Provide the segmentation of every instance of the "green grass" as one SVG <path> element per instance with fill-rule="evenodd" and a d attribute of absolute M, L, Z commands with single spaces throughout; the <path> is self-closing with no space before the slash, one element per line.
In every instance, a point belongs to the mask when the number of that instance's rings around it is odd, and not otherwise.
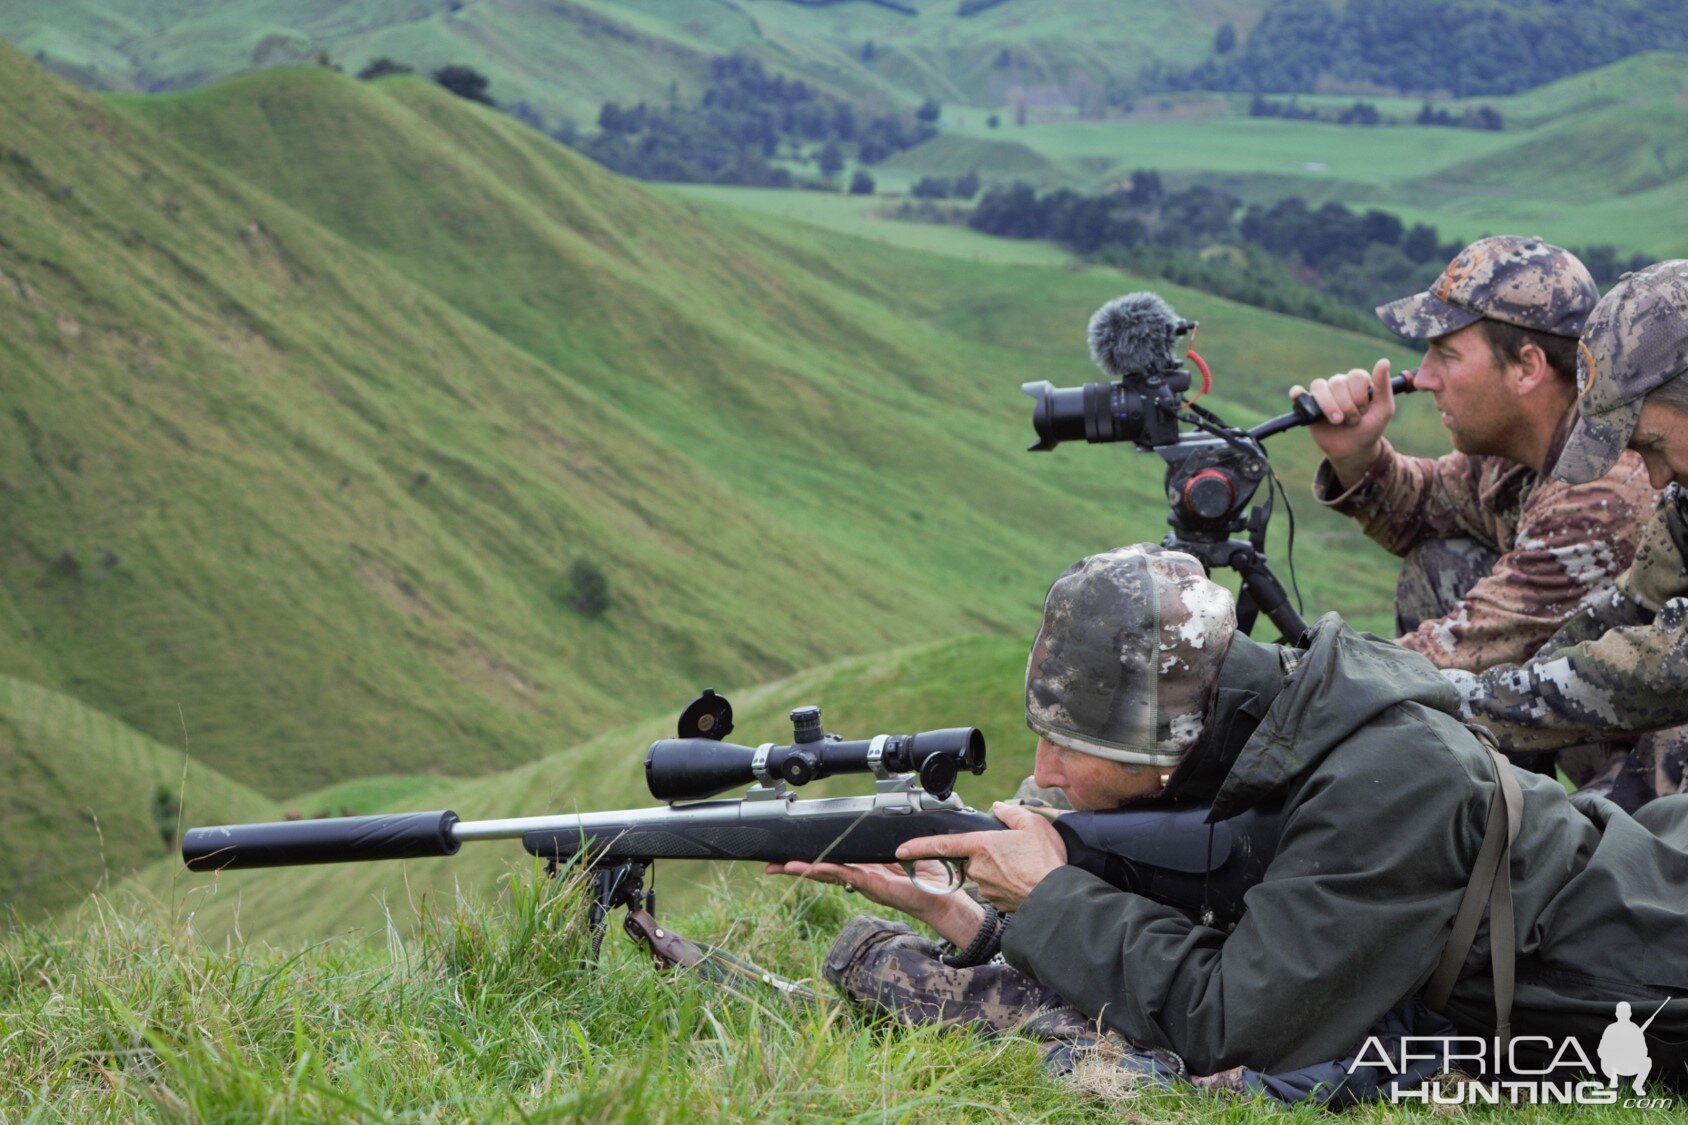
<path fill-rule="evenodd" d="M 1453 161 L 1474 159 L 1512 143 L 1508 135 L 1467 130 L 1411 126 L 1367 129 L 1304 121 L 1224 117 L 1201 120 L 1154 120 L 1066 121 L 970 133 L 975 140 L 1017 142 L 1065 169 L 1066 176 L 1088 176 L 1091 190 L 1100 188 L 1140 168 L 1299 176 L 1311 180 L 1330 178 L 1378 187 Z M 922 148 L 891 158 L 890 165 L 919 166 Z"/>
<path fill-rule="evenodd" d="M 797 1006 L 753 985 L 737 995 L 689 974 L 658 974 L 617 935 L 609 935 L 597 967 L 586 962 L 587 935 L 578 885 L 553 883 L 529 870 L 512 874 L 491 905 L 439 899 L 418 934 L 371 945 L 332 940 L 302 947 L 249 943 L 235 950 L 201 938 L 192 916 L 145 897 L 123 896 L 91 903 L 82 929 L 33 928 L 0 941 L 0 1117 L 19 1122 L 168 1120 L 881 1121 L 1093 1121 L 1100 1115 L 1140 1122 L 1329 1121 L 1321 1111 L 1120 1082 L 1112 1071 L 1091 1071 L 1088 1081 L 1055 1080 L 1041 1072 L 1035 1041 L 879 1025 L 837 1001 Z M 789 883 L 747 895 L 724 889 L 679 922 L 680 932 L 724 946 L 788 976 L 813 980 L 824 950 L 854 904 L 834 890 Z M 1572 1121 L 1570 1108 L 1430 1111 L 1372 1105 L 1343 1114 L 1346 1121 Z M 1575 1120 L 1635 1120 L 1633 1112 L 1577 1110 Z"/>
<path fill-rule="evenodd" d="M 1525 230 L 1571 244 L 1606 242 L 1662 257 L 1688 253 L 1677 219 L 1688 207 L 1688 180 L 1681 173 L 1688 67 L 1681 53 L 1644 53 L 1508 97 L 1455 100 L 1446 107 L 1496 106 L 1509 124 L 1504 134 L 1409 126 L 1369 129 L 1246 117 L 1246 99 L 1233 95 L 1143 96 L 1130 118 L 1101 121 L 1103 77 L 1128 78 L 1151 60 L 1182 67 L 1206 55 L 1218 24 L 1229 21 L 1245 33 L 1263 6 L 1256 0 L 1132 6 L 1127 19 L 1107 0 L 1015 0 L 962 20 L 951 0 L 920 0 L 915 18 L 866 2 L 820 8 L 775 0 L 715 0 L 683 10 L 652 0 L 598 0 L 418 8 L 385 0 L 357 5 L 277 5 L 240 0 L 215 5 L 106 0 L 0 16 L 0 34 L 87 82 L 115 89 L 198 85 L 261 65 L 308 62 L 324 49 L 354 70 L 377 55 L 405 59 L 425 70 L 448 63 L 471 64 L 493 76 L 495 97 L 536 107 L 552 125 L 567 116 L 591 129 L 603 100 L 660 102 L 697 95 L 712 56 L 739 50 L 836 94 L 881 107 L 935 97 L 946 105 L 944 137 L 874 170 L 883 190 L 903 191 L 922 174 L 953 175 L 975 168 L 989 181 L 1024 178 L 1041 185 L 1099 191 L 1140 167 L 1220 182 L 1250 201 L 1296 193 L 1384 209 L 1434 224 L 1448 240 Z M 1389 115 L 1411 117 L 1420 98 L 1370 98 Z M 989 112 L 1009 122 L 1022 101 L 1030 107 L 1031 126 L 986 129 Z M 1340 106 L 1351 95 L 1305 95 L 1308 105 Z"/>
<path fill-rule="evenodd" d="M 803 222 L 885 245 L 979 262 L 1052 267 L 1065 266 L 1075 259 L 1060 248 L 1045 242 L 1002 239 L 979 233 L 961 224 L 937 224 L 897 219 L 897 203 L 876 197 L 797 190 L 789 191 L 714 185 L 666 185 L 654 190 L 674 197 L 703 200 L 782 219 Z"/>

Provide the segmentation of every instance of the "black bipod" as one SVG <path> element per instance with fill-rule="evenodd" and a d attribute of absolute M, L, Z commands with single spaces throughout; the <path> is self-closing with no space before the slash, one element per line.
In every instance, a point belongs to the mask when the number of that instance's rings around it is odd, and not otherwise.
<path fill-rule="evenodd" d="M 824 997 L 807 986 L 780 976 L 716 947 L 693 942 L 658 924 L 654 914 L 655 890 L 644 887 L 648 863 L 625 863 L 592 870 L 593 896 L 590 912 L 593 962 L 598 959 L 610 912 L 623 906 L 628 910 L 623 925 L 629 936 L 649 954 L 656 968 L 693 969 L 739 996 L 756 1001 L 743 987 L 748 981 L 772 988 L 789 1000 L 810 1003 L 824 1003 Z M 548 865 L 548 873 L 555 875 L 558 869 L 554 862 Z"/>
<path fill-rule="evenodd" d="M 631 862 L 611 866 L 593 868 L 591 873 L 593 892 L 589 918 L 592 961 L 597 962 L 610 912 L 621 907 L 627 907 L 630 921 L 636 911 L 654 917 L 655 889 L 646 889 L 644 883 L 647 864 Z M 551 874 L 557 873 L 554 861 L 548 869 Z"/>

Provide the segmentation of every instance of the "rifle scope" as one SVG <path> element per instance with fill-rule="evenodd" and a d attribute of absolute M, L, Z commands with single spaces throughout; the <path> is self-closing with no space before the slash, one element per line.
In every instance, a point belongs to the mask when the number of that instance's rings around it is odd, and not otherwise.
<path fill-rule="evenodd" d="M 917 774 L 923 788 L 941 801 L 949 796 L 962 769 L 977 775 L 985 770 L 986 749 L 984 737 L 977 728 L 950 728 L 905 735 L 882 735 L 868 740 L 841 740 L 820 731 L 818 708 L 805 708 L 792 713 L 798 736 L 793 744 L 751 747 L 703 738 L 664 739 L 651 744 L 645 763 L 648 788 L 655 798 L 669 802 L 705 799 L 733 787 L 758 782 L 769 787 L 780 781 L 795 786 L 838 774 L 872 772 L 886 778 L 894 774 Z"/>

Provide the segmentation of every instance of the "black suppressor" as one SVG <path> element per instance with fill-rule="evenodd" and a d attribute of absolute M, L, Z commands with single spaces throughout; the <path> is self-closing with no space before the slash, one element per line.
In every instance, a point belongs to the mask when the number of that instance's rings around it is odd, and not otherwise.
<path fill-rule="evenodd" d="M 952 728 L 866 740 L 841 741 L 828 738 L 768 748 L 758 770 L 760 749 L 702 738 L 668 739 L 652 743 L 645 762 L 648 788 L 655 798 L 666 801 L 702 800 L 739 785 L 780 780 L 796 786 L 833 775 L 872 771 L 874 747 L 878 745 L 878 761 L 888 773 L 917 773 L 922 787 L 941 800 L 950 794 L 962 769 L 977 775 L 985 770 L 986 750 L 984 737 L 977 728 Z"/>
<path fill-rule="evenodd" d="M 451 831 L 460 818 L 452 811 L 426 812 L 193 828 L 184 834 L 181 850 L 189 870 L 200 871 L 455 855 L 461 845 Z"/>

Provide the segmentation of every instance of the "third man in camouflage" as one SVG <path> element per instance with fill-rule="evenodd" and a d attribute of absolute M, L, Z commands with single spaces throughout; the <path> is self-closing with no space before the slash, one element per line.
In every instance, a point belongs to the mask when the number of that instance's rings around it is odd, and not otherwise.
<path fill-rule="evenodd" d="M 1580 418 L 1554 470 L 1570 483 L 1597 479 L 1625 456 L 1625 446 L 1642 457 L 1654 487 L 1668 487 L 1644 532 L 1633 563 L 1610 592 L 1592 598 L 1533 658 L 1471 676 L 1452 676 L 1463 690 L 1465 714 L 1488 727 L 1508 750 L 1548 749 L 1622 732 L 1657 731 L 1688 720 L 1688 472 L 1688 259 L 1664 262 L 1627 276 L 1600 303 L 1587 325 L 1579 362 Z M 1688 756 L 1681 739 L 1663 739 L 1644 747 L 1625 765 L 1629 781 L 1663 792 L 1680 792 Z"/>

